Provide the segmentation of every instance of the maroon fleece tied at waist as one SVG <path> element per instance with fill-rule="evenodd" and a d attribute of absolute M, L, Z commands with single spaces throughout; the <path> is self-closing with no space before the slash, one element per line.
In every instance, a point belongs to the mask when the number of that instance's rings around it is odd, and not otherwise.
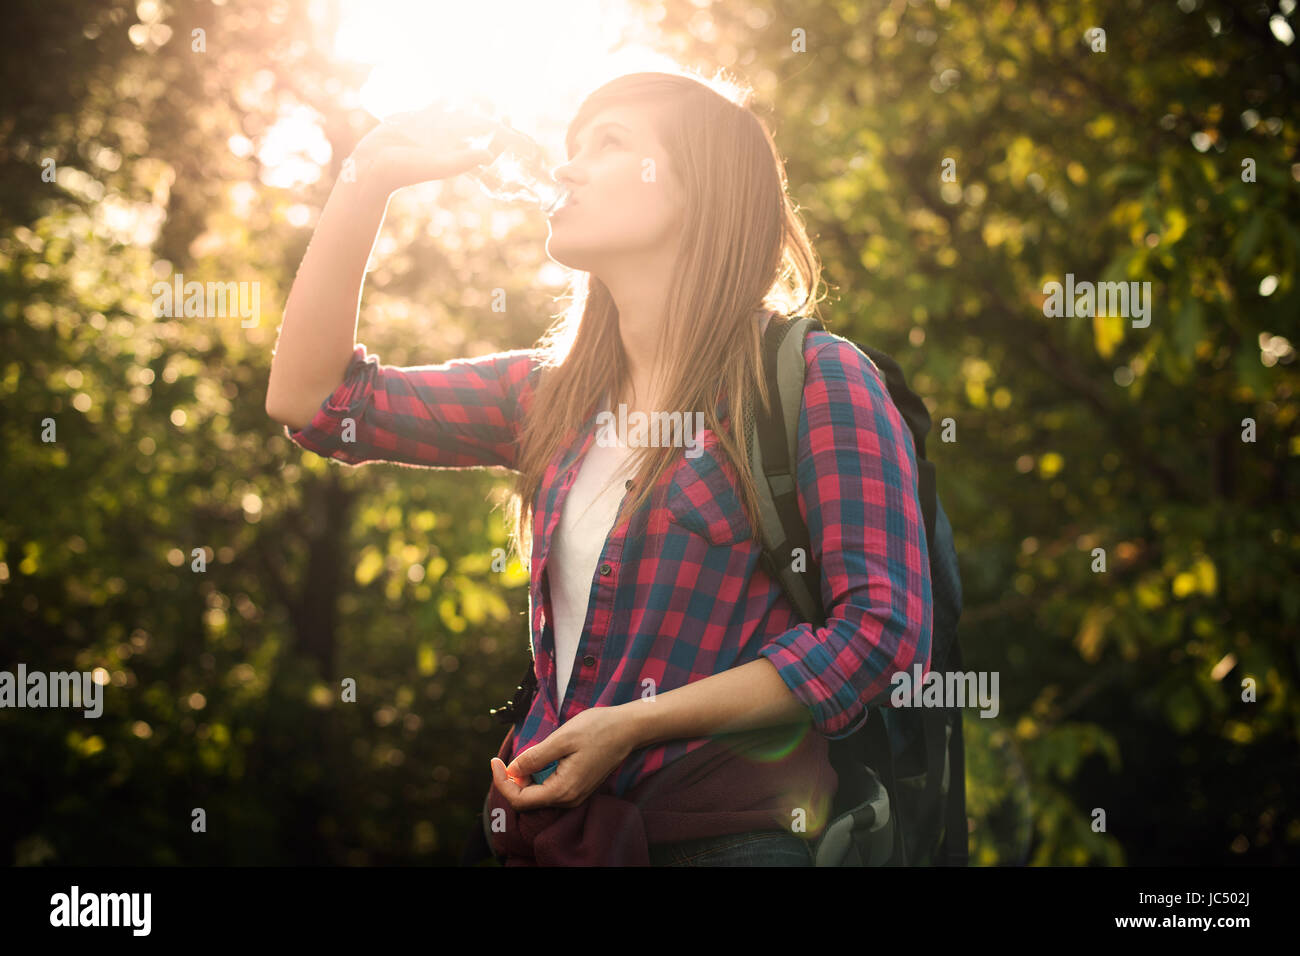
<path fill-rule="evenodd" d="M 505 832 L 492 832 L 493 849 L 510 866 L 649 866 L 649 845 L 759 830 L 790 830 L 796 807 L 805 810 L 807 832 L 800 835 L 813 840 L 825 829 L 838 779 L 828 757 L 828 741 L 808 725 L 795 725 L 718 736 L 641 781 L 620 797 L 613 793 L 614 772 L 580 805 L 570 808 L 552 806 L 516 812 L 493 783 L 486 812 L 490 824 L 498 808 L 504 810 Z M 509 765 L 514 741 L 513 729 L 502 743 L 498 756 Z"/>

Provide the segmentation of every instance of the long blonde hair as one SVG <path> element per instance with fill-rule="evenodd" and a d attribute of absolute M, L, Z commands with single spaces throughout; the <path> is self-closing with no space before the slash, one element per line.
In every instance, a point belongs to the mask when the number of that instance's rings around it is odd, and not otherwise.
<path fill-rule="evenodd" d="M 752 108 L 752 91 L 719 74 L 711 81 L 685 71 L 628 73 L 602 85 L 585 99 L 565 132 L 570 155 L 575 151 L 574 136 L 594 113 L 616 103 L 649 103 L 656 131 L 684 191 L 685 207 L 680 245 L 667 296 L 667 314 L 659 343 L 666 409 L 699 410 L 740 478 L 741 502 L 754 529 L 760 527 L 740 402 L 755 388 L 764 408 L 770 402 L 761 372 L 759 310 L 771 309 L 782 315 L 815 314 L 821 280 L 820 265 L 798 211 L 788 195 L 784 164 L 766 123 Z M 547 465 L 604 397 L 627 394 L 629 368 L 619 333 L 617 309 L 607 286 L 589 272 L 576 272 L 570 287 L 571 304 L 542 335 L 537 346 L 542 355 L 540 376 L 521 434 L 516 477 L 507 514 L 511 526 L 511 549 L 527 562 L 531 557 L 533 505 Z M 637 512 L 681 453 L 676 447 L 639 447 L 630 458 L 637 490 L 620 512 L 619 525 Z M 734 437 L 722 429 L 715 407 L 724 387 Z"/>

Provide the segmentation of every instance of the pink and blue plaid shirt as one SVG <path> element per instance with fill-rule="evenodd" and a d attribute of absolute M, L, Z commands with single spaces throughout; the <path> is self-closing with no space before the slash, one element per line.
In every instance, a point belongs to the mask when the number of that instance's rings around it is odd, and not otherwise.
<path fill-rule="evenodd" d="M 564 701 L 555 700 L 554 636 L 545 576 L 550 546 L 569 489 L 595 433 L 596 408 L 546 468 L 534 510 L 529 614 L 538 689 L 527 714 L 515 727 L 514 754 L 542 741 L 562 723 L 589 707 L 618 705 L 641 697 L 647 685 L 659 694 L 766 656 L 797 698 L 808 707 L 814 729 L 828 739 L 848 736 L 864 723 L 871 707 L 888 705 L 892 673 L 930 662 L 932 615 L 931 583 L 912 438 L 872 362 L 850 342 L 815 328 L 805 339 L 806 383 L 798 427 L 798 501 L 822 575 L 821 593 L 828 620 L 821 629 L 801 621 L 779 585 L 760 563 L 761 542 L 741 507 L 736 472 L 722 454 L 715 434 L 705 429 L 698 458 L 685 455 L 662 477 L 661 494 L 607 538 L 591 587 L 585 624 Z M 379 460 L 432 468 L 515 467 L 520 429 L 540 368 L 534 350 L 518 350 L 421 367 L 385 366 L 358 343 L 341 383 L 305 428 L 284 433 L 303 448 L 350 465 Z M 700 735 L 636 749 L 614 772 L 615 795 L 711 739 Z M 724 395 L 716 408 L 725 428 L 730 428 Z M 345 418 L 354 421 L 353 441 L 343 441 Z"/>

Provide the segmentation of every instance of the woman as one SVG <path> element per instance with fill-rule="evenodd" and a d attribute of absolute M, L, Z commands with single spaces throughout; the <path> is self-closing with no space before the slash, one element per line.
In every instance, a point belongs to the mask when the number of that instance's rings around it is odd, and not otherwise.
<path fill-rule="evenodd" d="M 893 672 L 929 663 L 932 597 L 911 438 L 871 363 L 846 341 L 815 330 L 804 344 L 807 373 L 798 442 L 798 495 L 821 573 L 827 620 L 821 629 L 800 622 L 777 582 L 760 567 L 760 525 L 744 434 L 727 396 L 770 398 L 759 374 L 759 340 L 766 322 L 808 307 L 820 280 L 817 259 L 786 190 L 782 160 L 764 124 L 733 87 L 687 75 L 638 72 L 611 81 L 586 98 L 566 133 L 569 160 L 554 173 L 572 197 L 550 220 L 549 256 L 576 271 L 572 306 L 535 348 L 411 369 L 384 366 L 353 338 L 363 268 L 391 190 L 466 170 L 485 157 L 469 152 L 408 150 L 382 128 L 364 138 L 354 154 L 357 182 L 336 184 L 288 300 L 266 406 L 297 444 L 349 464 L 383 459 L 428 467 L 504 466 L 516 471 L 512 545 L 531 566 L 530 618 L 537 691 L 494 758 L 484 825 L 495 852 L 510 864 L 811 864 L 812 842 L 825 828 L 836 783 L 826 744 L 861 727 L 870 707 L 887 702 Z M 609 428 L 639 412 L 704 424 L 689 448 L 686 430 L 649 443 Z"/>

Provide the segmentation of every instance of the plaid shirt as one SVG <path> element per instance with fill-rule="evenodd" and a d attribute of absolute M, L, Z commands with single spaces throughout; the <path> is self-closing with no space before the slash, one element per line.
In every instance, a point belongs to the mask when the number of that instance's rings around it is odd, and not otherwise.
<path fill-rule="evenodd" d="M 870 707 L 888 705 L 892 673 L 930 662 L 932 615 L 931 582 L 912 437 L 870 360 L 846 340 L 814 328 L 805 340 L 806 382 L 798 426 L 798 501 L 821 572 L 826 623 L 820 630 L 801 622 L 778 583 L 760 564 L 760 541 L 741 508 L 736 472 L 721 453 L 715 433 L 702 431 L 702 455 L 681 458 L 661 479 L 668 498 L 657 495 L 623 528 L 609 533 L 592 585 L 585 624 L 564 702 L 555 701 L 554 631 L 545 581 L 550 544 L 568 492 L 595 433 L 596 409 L 548 464 L 535 503 L 530 595 L 530 632 L 538 688 L 526 717 L 514 727 L 513 754 L 535 745 L 583 709 L 637 700 L 649 685 L 659 694 L 766 656 L 809 713 L 816 731 L 831 739 L 847 736 L 864 724 Z M 424 367 L 387 367 L 358 343 L 341 383 L 305 428 L 284 433 L 302 447 L 353 466 L 377 459 L 433 468 L 515 467 L 519 430 L 536 385 L 538 366 L 534 350 L 516 350 Z M 712 738 L 702 735 L 636 749 L 615 771 L 613 790 L 616 795 Z M 354 420 L 354 440 L 343 442 L 345 418 Z M 725 428 L 729 428 L 725 395 L 716 408 Z"/>

